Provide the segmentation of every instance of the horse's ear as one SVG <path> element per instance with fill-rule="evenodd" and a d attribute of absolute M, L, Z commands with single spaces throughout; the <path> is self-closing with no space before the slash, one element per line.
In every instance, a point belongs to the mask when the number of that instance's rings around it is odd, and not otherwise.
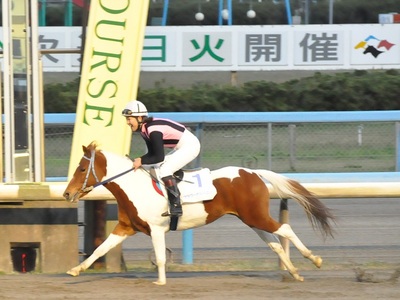
<path fill-rule="evenodd" d="M 86 148 L 83 144 L 82 146 L 83 152 L 86 153 L 87 153 L 88 150 L 87 147 Z"/>

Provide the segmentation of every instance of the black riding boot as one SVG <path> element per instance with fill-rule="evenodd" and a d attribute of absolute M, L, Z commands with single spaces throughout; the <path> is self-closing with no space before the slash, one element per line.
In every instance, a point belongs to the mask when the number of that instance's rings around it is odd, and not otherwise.
<path fill-rule="evenodd" d="M 178 190 L 176 179 L 172 176 L 167 176 L 162 178 L 163 181 L 166 188 L 170 205 L 170 213 L 166 212 L 161 215 L 163 216 L 178 216 L 178 217 L 182 215 L 182 209 L 179 188 Z"/>

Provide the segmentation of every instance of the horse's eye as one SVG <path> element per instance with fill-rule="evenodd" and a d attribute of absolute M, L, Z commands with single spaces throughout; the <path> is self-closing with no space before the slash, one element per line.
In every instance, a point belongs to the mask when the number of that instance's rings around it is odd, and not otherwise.
<path fill-rule="evenodd" d="M 80 170 L 81 172 L 85 172 L 87 170 L 85 168 L 81 167 Z"/>

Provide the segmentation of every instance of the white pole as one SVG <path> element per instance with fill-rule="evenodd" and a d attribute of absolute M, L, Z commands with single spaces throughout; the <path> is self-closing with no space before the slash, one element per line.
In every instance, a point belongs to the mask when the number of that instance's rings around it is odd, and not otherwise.
<path fill-rule="evenodd" d="M 38 34 L 38 0 L 30 0 L 30 9 L 31 19 L 30 30 L 31 52 L 32 78 L 32 112 L 34 117 L 32 118 L 33 126 L 33 148 L 34 157 L 33 161 L 34 169 L 34 182 L 41 182 L 45 180 L 44 171 L 44 143 L 43 139 L 44 125 L 43 117 L 44 118 L 42 91 L 41 70 L 39 61 L 40 61 Z"/>
<path fill-rule="evenodd" d="M 12 149 L 14 149 L 14 138 L 12 135 L 14 118 L 13 107 L 13 87 L 11 77 L 13 67 L 11 62 L 12 60 L 12 46 L 10 34 L 11 34 L 11 16 L 10 18 L 11 10 L 10 1 L 2 1 L 3 27 L 3 47 L 4 75 L 4 133 L 5 177 L 5 181 L 8 183 L 13 182 L 13 178 L 12 173 L 14 160 L 12 156 Z"/>
<path fill-rule="evenodd" d="M 359 125 L 358 127 L 358 131 L 356 132 L 358 132 L 357 136 L 358 146 L 362 146 L 362 137 L 363 125 Z"/>

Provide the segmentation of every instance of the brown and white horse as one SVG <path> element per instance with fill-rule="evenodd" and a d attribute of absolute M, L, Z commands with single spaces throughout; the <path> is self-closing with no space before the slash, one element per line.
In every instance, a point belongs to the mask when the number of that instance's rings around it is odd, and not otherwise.
<path fill-rule="evenodd" d="M 318 227 L 324 235 L 332 235 L 332 223 L 334 217 L 326 206 L 299 183 L 271 171 L 263 170 L 254 170 L 237 167 L 225 167 L 211 172 L 217 194 L 211 201 L 183 204 L 183 215 L 179 219 L 176 230 L 182 230 L 198 227 L 209 224 L 226 214 L 235 215 L 244 223 L 254 230 L 259 236 L 279 257 L 289 272 L 296 280 L 303 281 L 281 245 L 276 235 L 288 238 L 301 253 L 306 258 L 312 261 L 316 267 L 320 267 L 322 263 L 321 257 L 313 255 L 305 246 L 296 235 L 289 224 L 282 224 L 273 219 L 269 213 L 269 205 L 270 197 L 268 188 L 264 180 L 268 181 L 281 198 L 296 200 L 304 209 L 312 225 Z M 140 169 L 130 172 L 123 172 L 132 167 L 132 162 L 129 158 L 100 150 L 93 141 L 88 147 L 83 146 L 84 154 L 76 170 L 63 195 L 67 201 L 75 202 L 88 193 L 92 187 L 102 183 L 116 198 L 118 206 L 118 223 L 112 232 L 102 244 L 94 251 L 92 255 L 80 264 L 67 272 L 73 276 L 77 276 L 112 248 L 123 242 L 127 237 L 139 232 L 143 232 L 151 237 L 156 257 L 156 262 L 158 269 L 158 279 L 155 283 L 161 285 L 166 284 L 166 252 L 165 235 L 169 230 L 170 218 L 160 216 L 168 207 L 168 200 L 155 190 L 151 177 L 147 171 Z M 126 174 L 119 176 L 122 172 Z"/>

